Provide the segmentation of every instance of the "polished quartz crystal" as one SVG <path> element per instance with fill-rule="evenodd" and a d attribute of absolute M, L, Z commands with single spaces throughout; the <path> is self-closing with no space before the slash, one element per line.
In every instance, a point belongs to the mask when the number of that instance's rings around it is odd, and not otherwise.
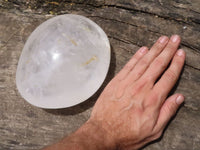
<path fill-rule="evenodd" d="M 78 15 L 67 14 L 54 17 L 46 21 L 34 30 L 26 42 L 20 57 L 17 68 L 16 79 L 17 88 L 24 99 L 33 105 L 43 108 L 63 108 L 73 106 L 86 100 L 96 92 L 103 82 L 107 74 L 110 62 L 110 45 L 107 37 L 103 30 L 95 23 L 88 18 Z"/>

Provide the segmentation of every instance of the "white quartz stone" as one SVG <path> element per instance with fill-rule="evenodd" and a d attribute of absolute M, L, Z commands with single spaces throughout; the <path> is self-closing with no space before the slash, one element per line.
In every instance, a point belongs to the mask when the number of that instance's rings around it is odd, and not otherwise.
<path fill-rule="evenodd" d="M 88 18 L 77 15 L 68 14 L 55 17 L 48 20 L 35 29 L 28 39 L 23 49 L 17 68 L 16 78 L 17 88 L 24 99 L 33 105 L 43 108 L 63 108 L 73 106 L 86 100 L 96 92 L 103 82 L 107 74 L 110 62 L 110 45 L 107 37 L 103 30 L 95 23 Z"/>

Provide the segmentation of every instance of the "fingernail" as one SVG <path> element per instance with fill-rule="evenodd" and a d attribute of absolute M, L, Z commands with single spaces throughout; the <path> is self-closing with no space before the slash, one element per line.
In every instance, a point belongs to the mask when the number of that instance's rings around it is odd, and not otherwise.
<path fill-rule="evenodd" d="M 161 43 L 165 43 L 168 39 L 168 37 L 164 36 L 161 37 L 157 40 Z"/>
<path fill-rule="evenodd" d="M 178 35 L 173 35 L 171 38 L 172 42 L 174 42 L 175 43 L 176 41 L 177 43 L 180 38 Z"/>
<path fill-rule="evenodd" d="M 184 51 L 181 49 L 177 51 L 177 55 L 179 56 L 183 56 L 184 55 Z"/>
<path fill-rule="evenodd" d="M 184 100 L 184 97 L 181 95 L 179 95 L 176 100 L 176 102 L 179 106 Z"/>
<path fill-rule="evenodd" d="M 146 47 L 142 47 L 140 50 L 141 53 L 146 53 L 147 49 Z"/>

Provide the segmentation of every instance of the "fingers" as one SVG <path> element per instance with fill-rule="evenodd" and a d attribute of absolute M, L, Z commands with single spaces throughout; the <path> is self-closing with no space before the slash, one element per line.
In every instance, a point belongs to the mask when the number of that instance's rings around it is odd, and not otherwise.
<path fill-rule="evenodd" d="M 159 55 L 159 56 L 156 57 L 147 70 L 144 74 L 143 77 L 150 77 L 153 84 L 154 84 L 157 79 L 162 73 L 166 68 L 170 62 L 174 55 L 177 50 L 178 47 L 180 43 L 180 37 L 177 35 L 173 35 L 170 39 L 170 40 L 167 45 L 164 49 Z"/>
<path fill-rule="evenodd" d="M 137 62 L 148 52 L 148 48 L 146 47 L 141 47 L 134 55 L 124 67 L 117 75 L 116 78 L 119 80 L 123 80 L 134 67 Z"/>
<path fill-rule="evenodd" d="M 161 37 L 160 37 L 150 50 L 135 66 L 134 68 L 129 74 L 127 78 L 128 81 L 131 82 L 132 82 L 136 80 L 144 73 L 147 68 L 151 63 L 160 53 L 165 47 L 168 42 L 168 38 L 169 37 L 163 36 Z"/>
<path fill-rule="evenodd" d="M 179 94 L 175 94 L 171 96 L 165 101 L 165 102 L 161 108 L 159 116 L 157 122 L 156 126 L 154 128 L 154 132 L 158 132 L 163 130 L 169 121 L 175 114 L 181 104 L 184 100 L 184 99 L 183 95 Z"/>
<path fill-rule="evenodd" d="M 158 82 L 154 85 L 153 90 L 155 91 L 159 91 L 160 94 L 161 92 L 162 97 L 166 98 L 168 94 L 171 90 L 175 84 L 181 72 L 182 68 L 184 64 L 185 58 L 185 52 L 182 50 L 178 50 L 175 55 L 169 67 L 164 73 Z M 158 103 L 162 104 L 162 101 L 158 102 Z"/>

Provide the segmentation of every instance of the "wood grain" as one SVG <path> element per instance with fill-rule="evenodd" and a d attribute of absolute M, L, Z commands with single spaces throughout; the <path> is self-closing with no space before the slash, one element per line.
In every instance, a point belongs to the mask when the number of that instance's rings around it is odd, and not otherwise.
<path fill-rule="evenodd" d="M 54 1 L 57 3 L 49 3 L 50 1 L 38 1 L 34 0 L 30 1 L 20 0 L 14 1 L 6 1 L 2 0 L 0 3 L 0 98 L 1 102 L 0 109 L 0 149 L 5 150 L 13 149 L 18 150 L 28 150 L 39 149 L 51 143 L 72 132 L 82 125 L 89 117 L 93 105 L 101 92 L 105 86 L 115 74 L 119 71 L 135 52 L 139 47 L 145 45 L 150 47 L 160 35 L 166 35 L 179 34 L 182 38 L 181 46 L 187 53 L 186 61 L 184 69 L 180 79 L 173 91 L 183 93 L 186 98 L 185 102 L 175 117 L 168 126 L 162 139 L 157 142 L 151 144 L 143 149 L 148 150 L 167 150 L 171 149 L 178 150 L 200 150 L 200 49 L 200 0 L 147 0 L 136 0 L 132 1 L 128 0 L 72 0 Z M 87 101 L 79 105 L 70 108 L 58 110 L 46 110 L 34 107 L 23 100 L 16 89 L 15 78 L 16 68 L 21 51 L 27 38 L 34 29 L 41 23 L 57 14 L 64 14 L 67 13 L 80 14 L 88 17 L 93 20 L 103 28 L 109 38 L 112 49 L 112 57 L 110 70 L 106 80 L 98 92 Z"/>

